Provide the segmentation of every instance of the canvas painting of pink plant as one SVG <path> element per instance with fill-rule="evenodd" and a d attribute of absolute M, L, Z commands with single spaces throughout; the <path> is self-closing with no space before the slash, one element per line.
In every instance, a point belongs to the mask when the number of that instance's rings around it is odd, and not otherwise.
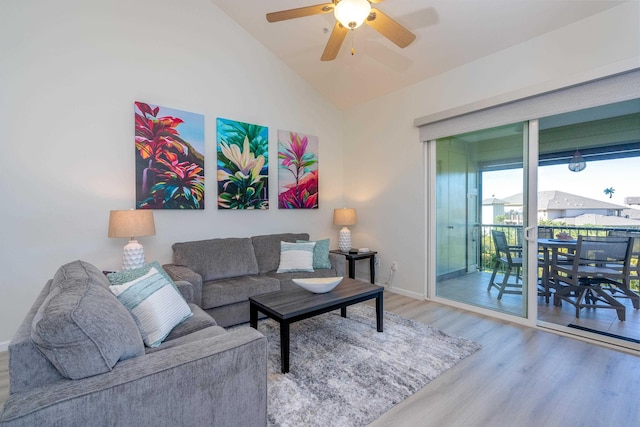
<path fill-rule="evenodd" d="M 280 209 L 318 209 L 318 137 L 290 131 L 278 130 L 278 158 L 279 162 L 278 173 L 279 180 L 278 184 L 279 188 L 278 205 Z"/>
<path fill-rule="evenodd" d="M 136 192 L 136 208 L 141 209 L 204 209 L 204 115 L 152 105 L 135 101 Z"/>

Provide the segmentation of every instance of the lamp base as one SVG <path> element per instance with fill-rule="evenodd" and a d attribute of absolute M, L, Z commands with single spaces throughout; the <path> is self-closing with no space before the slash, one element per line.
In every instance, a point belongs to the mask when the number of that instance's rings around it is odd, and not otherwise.
<path fill-rule="evenodd" d="M 134 239 L 131 239 L 128 244 L 124 246 L 123 251 L 122 266 L 123 270 L 129 270 L 137 268 L 144 266 L 145 261 L 144 256 L 144 251 L 143 246 Z"/>
<path fill-rule="evenodd" d="M 351 248 L 351 234 L 349 229 L 345 226 L 340 230 L 339 237 L 339 249 L 343 252 L 348 252 Z"/>

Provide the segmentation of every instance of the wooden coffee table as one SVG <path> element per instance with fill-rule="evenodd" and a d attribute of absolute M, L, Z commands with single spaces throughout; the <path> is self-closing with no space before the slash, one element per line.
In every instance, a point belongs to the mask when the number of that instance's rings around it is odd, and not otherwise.
<path fill-rule="evenodd" d="M 320 294 L 315 294 L 302 288 L 290 290 L 273 292 L 250 297 L 250 326 L 257 329 L 258 311 L 278 322 L 280 327 L 281 355 L 281 371 L 286 374 L 289 370 L 290 324 L 295 322 L 341 308 L 341 316 L 346 317 L 346 307 L 370 299 L 376 299 L 376 324 L 378 332 L 383 332 L 383 287 L 371 284 L 355 279 L 346 278 L 331 292 Z"/>

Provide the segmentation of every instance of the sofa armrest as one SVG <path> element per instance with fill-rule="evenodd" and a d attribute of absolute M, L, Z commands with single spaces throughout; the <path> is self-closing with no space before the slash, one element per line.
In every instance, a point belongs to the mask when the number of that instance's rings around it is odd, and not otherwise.
<path fill-rule="evenodd" d="M 50 385 L 10 395 L 0 416 L 0 427 L 47 425 L 82 426 L 88 425 L 99 426 L 127 425 L 152 426 L 221 426 L 238 425 L 265 426 L 267 401 L 267 348 L 266 337 L 248 326 L 221 335 L 200 340 L 119 362 L 111 372 L 79 380 L 61 380 Z"/>
<path fill-rule="evenodd" d="M 202 303 L 202 276 L 185 266 L 173 264 L 166 264 L 162 267 L 174 281 L 188 281 L 193 287 L 193 301 L 191 301 L 200 307 Z"/>
<path fill-rule="evenodd" d="M 347 277 L 346 268 L 346 259 L 342 254 L 329 253 L 329 259 L 332 267 L 336 272 L 336 276 Z"/>
<path fill-rule="evenodd" d="M 187 303 L 194 303 L 194 291 L 193 286 L 190 282 L 182 280 L 176 280 L 175 283 L 179 291 Z"/>

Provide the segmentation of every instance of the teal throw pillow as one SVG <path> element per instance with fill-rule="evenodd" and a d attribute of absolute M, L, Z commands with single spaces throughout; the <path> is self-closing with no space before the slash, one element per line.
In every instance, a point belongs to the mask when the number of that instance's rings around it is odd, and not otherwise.
<path fill-rule="evenodd" d="M 313 257 L 313 269 L 329 269 L 332 267 L 329 258 L 330 243 L 330 239 L 325 239 L 321 240 L 315 241 L 316 244 L 314 248 Z M 304 240 L 297 240 L 298 243 L 309 242 Z"/>
<path fill-rule="evenodd" d="M 107 277 L 111 285 L 121 285 L 125 283 L 130 282 L 145 275 L 153 268 L 154 268 L 172 285 L 177 289 L 176 285 L 156 260 L 138 268 L 134 269 L 119 271 L 107 274 Z"/>

